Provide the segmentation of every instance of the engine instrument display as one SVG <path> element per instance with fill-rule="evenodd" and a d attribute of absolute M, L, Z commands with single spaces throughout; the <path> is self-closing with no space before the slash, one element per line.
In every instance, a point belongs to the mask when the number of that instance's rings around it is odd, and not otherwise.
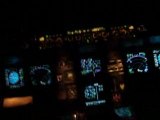
<path fill-rule="evenodd" d="M 50 85 L 52 80 L 51 75 L 51 70 L 49 65 L 40 65 L 38 66 L 34 66 L 30 67 L 30 73 L 32 85 L 36 86 L 39 85 L 43 86 Z"/>
<path fill-rule="evenodd" d="M 130 74 L 139 73 L 144 73 L 148 72 L 148 62 L 147 64 L 148 60 L 146 56 L 146 53 L 144 52 L 139 52 L 137 53 L 128 53 L 127 56 L 127 63 L 128 71 Z"/>
<path fill-rule="evenodd" d="M 81 74 L 84 75 L 91 73 L 93 73 L 94 77 L 95 75 L 95 74 L 101 71 L 101 64 L 100 60 L 95 60 L 91 58 L 87 58 L 89 59 L 81 59 L 81 65 L 82 71 L 81 69 Z"/>
<path fill-rule="evenodd" d="M 85 101 L 86 106 L 93 106 L 101 104 L 106 102 L 106 100 L 104 99 L 102 94 L 100 94 L 104 92 L 104 89 L 102 84 L 94 83 L 95 84 L 86 86 L 85 91 L 84 89 L 84 93 L 86 101 L 86 103 Z"/>

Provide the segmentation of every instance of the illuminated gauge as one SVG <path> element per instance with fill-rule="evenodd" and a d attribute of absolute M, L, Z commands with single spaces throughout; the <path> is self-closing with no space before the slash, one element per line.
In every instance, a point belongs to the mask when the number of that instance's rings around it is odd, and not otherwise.
<path fill-rule="evenodd" d="M 14 84 L 18 83 L 19 79 L 19 76 L 17 72 L 16 71 L 12 71 L 9 75 L 9 83 Z"/>
<path fill-rule="evenodd" d="M 160 50 L 153 50 L 154 63 L 156 68 L 160 69 Z"/>
<path fill-rule="evenodd" d="M 85 98 L 88 99 L 95 99 L 97 95 L 97 92 L 94 86 L 90 86 L 86 87 L 86 88 L 84 92 L 85 94 Z"/>
<path fill-rule="evenodd" d="M 103 86 L 102 84 L 95 83 L 92 85 L 90 85 L 85 88 L 84 93 L 86 100 L 85 102 L 86 106 L 91 106 L 96 105 L 103 104 L 107 101 L 102 97 L 104 97 L 103 94 L 100 94 L 104 91 Z"/>
<path fill-rule="evenodd" d="M 91 58 L 87 58 L 89 59 L 81 59 L 81 65 L 82 71 L 81 69 L 81 74 L 84 75 L 91 73 L 93 73 L 94 77 L 96 73 L 101 72 L 101 61 L 99 60 L 95 60 Z"/>
<path fill-rule="evenodd" d="M 24 78 L 23 69 L 13 68 L 8 68 L 6 69 L 5 70 L 5 75 L 6 85 L 11 88 L 18 88 L 23 86 L 24 84 L 24 80 L 23 82 Z"/>
<path fill-rule="evenodd" d="M 130 74 L 137 73 L 143 73 L 148 72 L 148 67 L 147 60 L 146 56 L 144 52 L 140 52 L 137 54 L 127 54 L 127 61 L 128 71 Z"/>
<path fill-rule="evenodd" d="M 44 86 L 52 84 L 51 83 L 51 71 L 49 65 L 39 65 L 41 66 L 37 66 L 31 67 L 31 72 L 30 72 L 32 84 L 35 85 L 40 85 Z"/>

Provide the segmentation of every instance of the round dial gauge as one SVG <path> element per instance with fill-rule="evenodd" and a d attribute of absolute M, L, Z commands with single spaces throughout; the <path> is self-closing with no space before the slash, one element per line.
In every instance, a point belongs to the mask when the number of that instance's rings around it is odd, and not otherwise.
<path fill-rule="evenodd" d="M 33 86 L 34 85 L 45 85 L 43 86 L 48 85 L 51 83 L 51 69 L 50 71 L 49 66 L 34 66 L 36 67 L 32 67 L 31 73 L 30 73 Z"/>
<path fill-rule="evenodd" d="M 128 72 L 132 74 L 135 73 L 141 73 L 148 72 L 148 68 L 147 59 L 145 56 L 145 53 L 141 53 L 137 54 L 127 54 L 127 60 Z"/>
<path fill-rule="evenodd" d="M 16 84 L 19 80 L 19 74 L 17 72 L 13 71 L 9 74 L 9 83 L 14 84 Z"/>

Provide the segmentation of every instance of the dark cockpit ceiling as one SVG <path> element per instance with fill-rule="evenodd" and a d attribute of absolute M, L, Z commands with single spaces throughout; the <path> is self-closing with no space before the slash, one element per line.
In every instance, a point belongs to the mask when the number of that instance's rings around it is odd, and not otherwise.
<path fill-rule="evenodd" d="M 71 0 L 64 1 L 60 0 L 51 0 L 53 1 L 35 2 L 36 1 L 28 2 L 30 1 L 24 2 L 16 1 L 10 2 L 4 1 L 0 3 L 0 13 L 1 17 L 0 22 L 0 30 L 1 28 L 0 36 L 1 34 L 0 43 L 0 51 L 13 48 L 13 49 L 17 48 L 21 46 L 24 47 L 25 43 L 29 41 L 36 36 L 42 34 L 54 34 L 65 33 L 69 30 L 82 29 L 86 29 L 96 27 L 100 27 L 102 26 L 108 28 L 115 26 L 123 25 L 128 24 L 136 24 L 140 25 L 142 24 L 146 26 L 149 31 L 153 33 L 160 32 L 158 26 L 160 26 L 158 16 L 159 11 L 157 3 L 139 0 L 135 1 L 136 0 L 128 1 L 123 0 L 121 1 L 112 0 L 106 1 L 100 1 L 78 0 L 77 1 Z"/>
<path fill-rule="evenodd" d="M 0 12 L 1 16 L 1 20 L 0 24 L 2 33 L 2 37 L 9 36 L 17 36 L 22 35 L 27 36 L 37 34 L 37 33 L 48 32 L 54 33 L 55 32 L 63 32 L 69 29 L 75 29 L 99 26 L 112 26 L 124 24 L 145 24 L 153 29 L 158 28 L 158 12 L 159 12 L 157 3 L 152 1 L 135 0 L 129 1 L 122 0 L 122 1 L 111 0 L 107 1 L 100 1 L 78 0 L 77 1 L 71 0 L 64 1 L 60 0 L 56 0 L 52 1 L 47 1 L 39 2 L 41 1 L 35 2 L 36 1 L 28 2 L 30 1 L 24 2 L 6 2 L 8 1 L 1 2 Z"/>

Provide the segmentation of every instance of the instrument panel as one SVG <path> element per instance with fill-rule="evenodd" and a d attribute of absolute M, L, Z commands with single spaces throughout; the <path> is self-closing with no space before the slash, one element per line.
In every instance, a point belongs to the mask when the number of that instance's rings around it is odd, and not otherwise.
<path fill-rule="evenodd" d="M 22 68 L 17 69 L 19 68 L 6 68 L 5 71 L 5 76 L 6 86 L 10 88 L 20 88 L 20 87 L 24 86 L 24 72 Z"/>
<path fill-rule="evenodd" d="M 148 67 L 148 60 L 146 56 L 146 53 L 144 52 L 139 52 L 137 53 L 128 53 L 127 55 L 127 59 L 126 64 L 127 62 L 128 71 L 130 74 L 139 73 L 144 73 L 148 72 L 149 68 Z"/>

